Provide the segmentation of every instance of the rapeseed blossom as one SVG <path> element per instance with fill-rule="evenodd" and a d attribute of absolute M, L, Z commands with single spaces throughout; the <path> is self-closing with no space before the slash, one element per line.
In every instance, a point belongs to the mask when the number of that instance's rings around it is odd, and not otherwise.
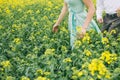
<path fill-rule="evenodd" d="M 14 43 L 19 44 L 21 43 L 21 39 L 19 38 L 15 38 L 13 41 Z"/>
<path fill-rule="evenodd" d="M 98 78 L 100 78 L 104 76 L 108 76 L 105 78 L 109 78 L 110 74 L 110 73 L 106 67 L 103 63 L 104 62 L 98 59 L 93 59 L 89 65 L 88 64 L 88 68 L 92 76 L 94 76 L 97 71 L 98 73 L 97 74 Z"/>
<path fill-rule="evenodd" d="M 90 43 L 91 38 L 90 37 L 88 33 L 86 33 L 82 40 L 82 42 L 85 42 Z"/>
<path fill-rule="evenodd" d="M 21 80 L 30 80 L 28 77 L 24 76 L 22 76 Z"/>
<path fill-rule="evenodd" d="M 102 38 L 102 43 L 105 44 L 109 43 L 109 41 L 107 37 L 103 37 L 105 38 Z"/>
<path fill-rule="evenodd" d="M 10 67 L 11 65 L 10 61 L 2 61 L 1 64 L 4 68 Z"/>
<path fill-rule="evenodd" d="M 100 59 L 103 60 L 109 64 L 111 64 L 113 62 L 117 60 L 117 54 L 113 53 L 115 54 L 113 54 L 108 51 L 104 51 L 101 56 Z"/>
<path fill-rule="evenodd" d="M 36 80 L 50 80 L 45 77 L 40 76 L 35 79 Z"/>
<path fill-rule="evenodd" d="M 71 58 L 66 58 L 62 61 L 66 63 L 72 62 Z"/>
<path fill-rule="evenodd" d="M 55 50 L 56 49 L 47 49 L 44 54 L 47 55 L 53 55 Z"/>
<path fill-rule="evenodd" d="M 85 49 L 84 52 L 86 56 L 91 56 L 92 54 L 90 51 Z"/>

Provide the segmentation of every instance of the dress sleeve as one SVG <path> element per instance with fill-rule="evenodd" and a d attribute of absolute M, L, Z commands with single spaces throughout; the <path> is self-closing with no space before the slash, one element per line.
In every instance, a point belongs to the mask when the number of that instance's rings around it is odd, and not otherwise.
<path fill-rule="evenodd" d="M 97 0 L 97 6 L 96 4 L 97 10 L 96 11 L 97 19 L 103 18 L 102 17 L 102 15 L 104 8 L 103 0 Z"/>

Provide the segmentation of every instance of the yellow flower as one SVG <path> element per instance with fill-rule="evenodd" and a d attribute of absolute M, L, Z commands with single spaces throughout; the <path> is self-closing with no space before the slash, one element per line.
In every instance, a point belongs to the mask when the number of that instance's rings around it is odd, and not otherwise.
<path fill-rule="evenodd" d="M 19 38 L 15 38 L 13 41 L 14 43 L 19 44 L 21 43 L 21 39 Z"/>
<path fill-rule="evenodd" d="M 102 38 L 102 43 L 105 44 L 109 43 L 109 42 L 108 38 L 104 37 L 106 38 Z"/>
<path fill-rule="evenodd" d="M 77 76 L 72 76 L 71 78 L 74 80 L 78 79 L 77 78 Z"/>
<path fill-rule="evenodd" d="M 101 75 L 97 75 L 98 79 L 101 79 L 102 76 Z"/>
<path fill-rule="evenodd" d="M 111 30 L 110 34 L 116 34 L 116 30 Z"/>
<path fill-rule="evenodd" d="M 3 71 L 5 70 L 2 68 L 0 68 L 0 72 Z"/>
<path fill-rule="evenodd" d="M 52 17 L 55 15 L 53 13 L 49 15 Z"/>
<path fill-rule="evenodd" d="M 108 51 L 104 51 L 101 56 L 100 59 L 103 60 L 109 64 L 112 63 L 112 62 L 117 60 L 117 54 L 113 53 L 115 54 L 112 54 Z"/>
<path fill-rule="evenodd" d="M 51 61 L 47 61 L 46 64 L 49 65 L 51 64 Z"/>
<path fill-rule="evenodd" d="M 11 47 L 12 52 L 13 51 L 16 51 L 16 48 L 15 47 Z"/>
<path fill-rule="evenodd" d="M 105 46 L 105 48 L 109 48 L 111 46 L 109 44 Z"/>
<path fill-rule="evenodd" d="M 64 27 L 59 28 L 61 29 L 61 31 L 68 33 L 68 30 Z"/>
<path fill-rule="evenodd" d="M 45 77 L 40 76 L 36 79 L 34 80 L 50 80 Z"/>
<path fill-rule="evenodd" d="M 40 35 L 41 33 L 42 32 L 38 31 L 37 30 L 36 35 Z"/>
<path fill-rule="evenodd" d="M 91 56 L 92 54 L 90 51 L 85 49 L 84 52 L 86 55 L 87 56 Z"/>
<path fill-rule="evenodd" d="M 37 10 L 36 13 L 39 14 L 40 12 L 40 10 Z"/>
<path fill-rule="evenodd" d="M 48 18 L 49 17 L 45 16 L 44 15 L 43 20 L 48 20 Z"/>
<path fill-rule="evenodd" d="M 22 9 L 20 8 L 17 10 L 20 12 L 22 12 Z"/>
<path fill-rule="evenodd" d="M 29 37 L 30 40 L 35 40 L 35 38 L 34 33 L 31 33 L 31 35 Z"/>
<path fill-rule="evenodd" d="M 76 67 L 75 67 L 70 68 L 74 71 L 75 69 L 76 71 Z"/>
<path fill-rule="evenodd" d="M 0 10 L 0 14 L 2 12 L 1 8 Z"/>
<path fill-rule="evenodd" d="M 110 56 L 110 52 L 108 51 L 104 51 L 102 54 L 101 58 L 99 58 L 103 60 L 107 57 L 105 56 Z"/>
<path fill-rule="evenodd" d="M 107 73 L 105 77 L 105 78 L 110 79 L 111 75 L 110 73 Z"/>
<path fill-rule="evenodd" d="M 106 30 L 102 33 L 107 34 L 108 32 Z"/>
<path fill-rule="evenodd" d="M 74 46 L 77 48 L 79 48 L 82 44 L 80 40 L 76 40 L 74 43 Z"/>
<path fill-rule="evenodd" d="M 35 17 L 34 16 L 29 18 L 31 18 L 31 20 L 35 21 Z M 27 17 L 27 15 L 24 16 Z"/>
<path fill-rule="evenodd" d="M 56 6 L 55 5 L 55 9 L 58 9 L 60 7 Z"/>
<path fill-rule="evenodd" d="M 67 46 L 62 46 L 61 50 L 64 52 L 67 52 L 68 51 L 66 47 Z"/>
<path fill-rule="evenodd" d="M 50 6 L 48 7 L 52 7 L 53 5 L 51 1 L 50 0 L 47 4 Z"/>
<path fill-rule="evenodd" d="M 51 11 L 51 8 L 47 8 L 47 11 Z"/>
<path fill-rule="evenodd" d="M 55 50 L 56 49 L 48 49 L 45 51 L 45 55 L 53 55 Z"/>
<path fill-rule="evenodd" d="M 51 72 L 44 72 L 44 76 L 45 74 L 46 76 L 51 74 L 49 73 Z"/>
<path fill-rule="evenodd" d="M 83 74 L 82 70 L 81 72 L 80 70 L 77 75 L 79 76 L 77 77 L 81 77 Z"/>
<path fill-rule="evenodd" d="M 3 27 L 4 26 L 0 25 L 0 29 L 3 29 Z"/>
<path fill-rule="evenodd" d="M 36 73 L 41 74 L 43 74 L 43 70 L 42 69 L 38 69 L 36 72 Z"/>
<path fill-rule="evenodd" d="M 95 30 L 91 29 L 89 32 L 92 34 L 96 33 L 95 32 Z"/>
<path fill-rule="evenodd" d="M 11 12 L 8 8 L 6 11 L 7 14 L 10 14 Z"/>
<path fill-rule="evenodd" d="M 33 24 L 35 26 L 39 24 L 36 20 Z"/>
<path fill-rule="evenodd" d="M 32 14 L 33 12 L 33 10 L 28 10 L 27 12 L 28 14 Z"/>
<path fill-rule="evenodd" d="M 116 41 L 120 41 L 120 37 L 116 39 L 118 40 Z"/>
<path fill-rule="evenodd" d="M 11 64 L 10 61 L 2 61 L 1 64 L 4 68 L 9 67 L 10 67 Z"/>
<path fill-rule="evenodd" d="M 86 62 L 83 64 L 82 65 L 82 69 L 84 69 L 88 67 L 86 66 L 90 63 Z"/>
<path fill-rule="evenodd" d="M 39 50 L 39 49 L 36 45 L 33 49 L 34 52 Z"/>
<path fill-rule="evenodd" d="M 66 63 L 67 62 L 72 62 L 71 58 L 66 58 L 62 61 Z"/>
<path fill-rule="evenodd" d="M 88 79 L 91 80 L 95 80 L 92 78 Z"/>
<path fill-rule="evenodd" d="M 76 67 L 73 67 L 72 69 L 73 73 L 72 78 L 73 79 L 79 78 L 83 75 L 84 71 L 77 70 Z"/>
<path fill-rule="evenodd" d="M 94 73 L 96 72 L 100 73 L 96 75 L 100 78 L 101 76 L 105 76 L 108 72 L 109 74 L 109 72 L 103 63 L 104 62 L 98 59 L 93 59 L 89 65 L 88 64 L 88 68 L 92 75 L 94 76 Z M 99 65 L 99 66 L 98 67 L 98 65 Z"/>
<path fill-rule="evenodd" d="M 6 79 L 7 80 L 15 80 L 15 78 L 11 76 L 7 76 Z"/>
<path fill-rule="evenodd" d="M 21 80 L 30 80 L 28 77 L 22 76 Z"/>
<path fill-rule="evenodd" d="M 12 5 L 12 8 L 15 9 L 15 7 L 16 6 Z"/>
<path fill-rule="evenodd" d="M 43 40 L 47 40 L 48 38 L 48 36 L 44 36 L 43 39 Z"/>
<path fill-rule="evenodd" d="M 82 40 L 84 42 L 85 42 L 89 43 L 90 41 L 90 37 L 88 33 L 86 33 Z"/>
<path fill-rule="evenodd" d="M 110 79 L 110 75 L 108 75 L 104 76 L 108 79 Z"/>
<path fill-rule="evenodd" d="M 74 75 L 78 76 L 79 70 L 75 69 L 74 71 L 73 69 L 73 75 Z"/>
<path fill-rule="evenodd" d="M 54 24 L 57 20 L 53 20 Z"/>

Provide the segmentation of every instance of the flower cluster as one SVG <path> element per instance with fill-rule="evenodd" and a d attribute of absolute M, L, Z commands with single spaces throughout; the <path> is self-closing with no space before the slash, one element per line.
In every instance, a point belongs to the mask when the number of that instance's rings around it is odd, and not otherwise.
<path fill-rule="evenodd" d="M 101 56 L 100 59 L 103 60 L 109 64 L 111 64 L 113 62 L 117 60 L 117 54 L 113 53 L 115 54 L 113 54 L 108 51 L 104 51 Z"/>
<path fill-rule="evenodd" d="M 93 59 L 89 65 L 88 64 L 88 68 L 90 71 L 92 76 L 94 76 L 96 72 L 98 72 L 97 75 L 98 78 L 102 78 L 100 77 L 104 76 L 109 79 L 110 77 L 110 73 L 107 69 L 103 63 L 104 62 L 98 59 Z"/>

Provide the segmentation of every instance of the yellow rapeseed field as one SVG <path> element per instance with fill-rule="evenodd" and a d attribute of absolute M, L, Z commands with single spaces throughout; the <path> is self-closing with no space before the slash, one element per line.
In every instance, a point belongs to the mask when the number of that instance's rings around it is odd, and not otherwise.
<path fill-rule="evenodd" d="M 65 17 L 63 21 L 60 25 L 58 33 L 53 34 L 52 29 L 52 27 L 58 17 L 60 12 L 63 5 L 63 0 L 0 0 L 0 80 L 120 80 L 120 36 L 117 37 L 119 38 L 114 38 L 113 35 L 116 34 L 115 30 L 111 31 L 111 33 L 110 34 L 106 32 L 103 33 L 104 37 L 102 37 L 93 30 L 87 32 L 84 38 L 75 41 L 73 50 L 70 50 L 69 34 L 67 22 L 68 21 L 67 16 Z M 81 30 L 78 27 L 77 30 Z M 96 1 L 94 0 L 94 4 Z"/>

